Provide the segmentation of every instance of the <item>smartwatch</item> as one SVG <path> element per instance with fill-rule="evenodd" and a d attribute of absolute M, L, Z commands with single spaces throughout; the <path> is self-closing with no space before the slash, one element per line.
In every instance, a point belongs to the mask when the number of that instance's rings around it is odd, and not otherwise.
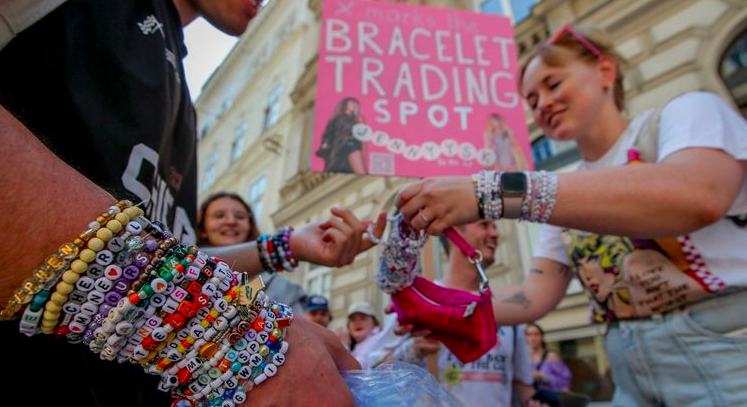
<path fill-rule="evenodd" d="M 503 205 L 503 218 L 512 219 L 516 219 L 520 217 L 524 198 L 527 190 L 527 178 L 525 172 L 503 172 L 500 177 L 500 185 L 499 190 Z"/>

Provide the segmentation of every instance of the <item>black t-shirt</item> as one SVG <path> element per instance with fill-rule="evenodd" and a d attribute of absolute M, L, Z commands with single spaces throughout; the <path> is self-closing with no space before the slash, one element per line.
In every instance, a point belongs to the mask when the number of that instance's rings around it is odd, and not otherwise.
<path fill-rule="evenodd" d="M 172 0 L 70 0 L 12 40 L 0 53 L 0 103 L 30 129 L 55 153 L 86 176 L 118 197 L 129 197 L 137 201 L 146 201 L 145 212 L 150 219 L 163 221 L 184 242 L 190 243 L 195 241 L 194 223 L 196 208 L 196 143 L 195 118 L 181 63 L 186 53 L 180 21 Z M 169 395 L 156 390 L 157 377 L 145 374 L 140 366 L 101 361 L 83 345 L 69 345 L 64 340 L 41 335 L 30 339 L 17 333 L 17 322 L 0 323 L 6 370 L 4 405 L 72 404 L 78 406 L 169 406 Z M 59 217 L 74 209 L 39 190 L 36 194 L 50 204 L 50 212 Z"/>
<path fill-rule="evenodd" d="M 324 172 L 335 172 L 352 173 L 354 172 L 349 160 L 349 157 L 353 152 L 362 150 L 362 142 L 353 136 L 352 130 L 357 120 L 355 116 L 341 114 L 334 117 L 327 123 L 322 138 L 322 146 L 317 150 L 316 155 L 324 159 L 325 163 Z"/>

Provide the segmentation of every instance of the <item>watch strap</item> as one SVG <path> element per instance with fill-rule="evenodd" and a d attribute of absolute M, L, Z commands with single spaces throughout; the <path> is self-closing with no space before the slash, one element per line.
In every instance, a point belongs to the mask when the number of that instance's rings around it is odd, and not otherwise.
<path fill-rule="evenodd" d="M 521 216 L 523 200 L 524 196 L 502 196 L 503 204 L 503 218 L 508 219 L 517 219 Z"/>

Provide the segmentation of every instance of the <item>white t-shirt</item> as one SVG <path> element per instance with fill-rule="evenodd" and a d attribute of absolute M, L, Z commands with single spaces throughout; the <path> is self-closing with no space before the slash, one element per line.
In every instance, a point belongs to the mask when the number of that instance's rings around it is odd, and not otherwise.
<path fill-rule="evenodd" d="M 481 407 L 485 406 L 504 407 L 511 407 L 513 383 L 514 379 L 531 386 L 533 380 L 528 348 L 525 341 L 524 326 L 504 326 L 498 328 L 498 343 L 487 353 L 474 362 L 463 364 L 443 346 L 438 355 L 438 362 L 441 384 L 463 407 Z"/>
<path fill-rule="evenodd" d="M 572 267 L 592 298 L 593 314 L 597 321 L 625 318 L 644 317 L 703 299 L 711 294 L 729 287 L 747 287 L 747 230 L 741 229 L 727 218 L 677 239 L 686 257 L 691 270 L 683 272 L 665 258 L 660 250 L 650 248 L 651 242 L 626 239 L 618 243 L 585 232 L 573 231 L 550 225 L 543 225 L 534 256 L 551 259 Z M 703 92 L 690 92 L 672 99 L 662 110 L 659 121 L 658 148 L 658 163 L 674 152 L 689 148 L 712 148 L 722 150 L 739 160 L 747 160 L 747 122 L 716 95 Z M 635 117 L 613 147 L 601 158 L 594 162 L 582 162 L 578 171 L 626 165 L 628 149 L 633 147 L 644 122 L 653 112 L 647 111 Z M 745 177 L 737 197 L 728 211 L 729 216 L 747 213 L 747 177 Z M 594 251 L 603 246 L 612 248 L 613 254 L 602 260 Z"/>

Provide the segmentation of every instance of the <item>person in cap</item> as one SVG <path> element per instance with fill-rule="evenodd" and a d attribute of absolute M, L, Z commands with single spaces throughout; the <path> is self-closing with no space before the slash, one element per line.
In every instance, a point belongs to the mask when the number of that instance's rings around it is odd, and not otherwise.
<path fill-rule="evenodd" d="M 311 295 L 306 299 L 305 308 L 305 314 L 307 318 L 319 325 L 327 327 L 332 320 L 332 316 L 329 309 L 327 298 L 321 295 Z"/>
<path fill-rule="evenodd" d="M 340 337 L 352 354 L 358 361 L 364 361 L 368 353 L 372 350 L 376 342 L 374 339 L 381 329 L 373 307 L 367 302 L 355 302 L 349 306 L 347 313 L 348 319 L 346 333 Z"/>

